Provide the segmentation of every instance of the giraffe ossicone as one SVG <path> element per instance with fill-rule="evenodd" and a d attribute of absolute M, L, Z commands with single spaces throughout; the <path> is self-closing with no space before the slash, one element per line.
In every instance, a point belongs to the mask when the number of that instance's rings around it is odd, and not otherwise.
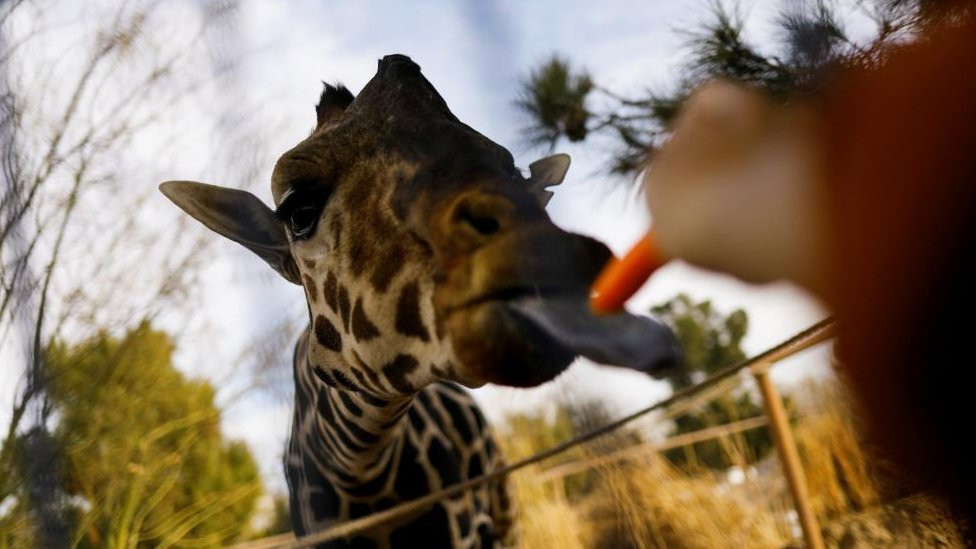
<path fill-rule="evenodd" d="M 285 461 L 294 527 L 299 535 L 380 510 L 498 468 L 502 458 L 483 416 L 469 395 L 454 383 L 474 387 L 487 383 L 530 387 L 552 379 L 566 368 L 576 353 L 509 305 L 525 297 L 586 297 L 590 283 L 611 253 L 597 240 L 559 230 L 544 211 L 552 186 L 561 182 L 569 165 L 568 155 L 557 155 L 532 163 L 526 179 L 507 150 L 458 120 L 415 63 L 401 54 L 380 59 L 376 76 L 355 96 L 342 86 L 326 85 L 316 109 L 316 130 L 278 160 L 271 179 L 275 211 L 247 192 L 185 181 L 163 183 L 161 192 L 212 230 L 251 249 L 289 281 L 304 286 L 310 321 L 294 352 L 295 414 Z M 436 505 L 418 514 L 333 543 L 329 547 L 490 547 L 516 544 L 511 499 L 503 482 Z"/>

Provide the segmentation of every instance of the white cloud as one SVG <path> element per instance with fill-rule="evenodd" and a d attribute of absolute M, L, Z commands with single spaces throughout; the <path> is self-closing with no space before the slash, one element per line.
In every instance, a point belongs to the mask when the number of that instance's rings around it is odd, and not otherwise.
<path fill-rule="evenodd" d="M 683 37 L 673 31 L 702 19 L 707 2 L 625 0 L 617 2 L 586 2 L 497 0 L 486 5 L 443 1 L 399 3 L 389 2 L 325 3 L 308 0 L 289 4 L 254 0 L 242 2 L 239 14 L 239 64 L 236 83 L 242 89 L 228 90 L 254 124 L 263 128 L 261 150 L 270 160 L 255 182 L 209 181 L 228 186 L 253 186 L 257 195 L 268 201 L 272 160 L 304 138 L 314 123 L 314 107 L 321 89 L 320 80 L 343 81 L 355 92 L 374 75 L 377 59 L 392 52 L 412 55 L 460 119 L 512 150 L 522 167 L 536 158 L 517 140 L 520 120 L 512 104 L 517 78 L 555 51 L 590 69 L 600 82 L 616 90 L 637 93 L 649 86 L 661 89 L 671 84 L 683 56 Z M 172 326 L 212 319 L 218 333 L 181 341 L 180 368 L 206 378 L 219 379 L 249 340 L 283 317 L 303 314 L 302 296 L 296 288 L 274 278 L 260 260 L 228 243 L 220 248 L 207 277 L 197 319 L 164 319 Z M 754 287 L 678 264 L 664 268 L 633 300 L 631 307 L 643 311 L 683 290 L 697 299 L 712 299 L 720 309 L 744 308 L 750 313 L 751 329 L 745 346 L 750 353 L 760 351 L 820 318 L 824 313 L 817 303 L 789 285 Z M 604 150 L 589 144 L 564 147 L 575 156 L 572 170 L 550 205 L 550 214 L 561 227 L 598 237 L 620 254 L 645 231 L 650 221 L 639 198 L 601 174 Z M 489 387 L 476 393 L 492 418 L 562 398 L 603 397 L 619 412 L 629 411 L 663 397 L 667 388 L 641 375 L 579 362 L 555 383 L 531 391 Z M 290 404 L 250 402 L 229 409 L 223 422 L 226 434 L 247 440 L 260 461 L 267 480 L 281 488 L 280 456 L 290 424 Z M 210 175 L 205 146 L 183 161 L 202 174 Z M 174 133 L 193 122 L 193 112 L 174 113 Z M 803 369 L 824 360 L 823 353 L 801 365 Z M 281 348 L 283 362 L 290 361 L 291 347 Z M 173 173 L 173 179 L 195 177 L 195 173 Z M 5 377 L 0 382 L 5 389 L 12 386 Z M 774 4 L 764 3 L 764 16 Z"/>
<path fill-rule="evenodd" d="M 673 30 L 688 27 L 706 15 L 707 2 L 521 2 L 501 0 L 483 6 L 472 3 L 428 2 L 406 4 L 374 2 L 349 4 L 301 2 L 288 11 L 273 3 L 249 2 L 243 5 L 247 44 L 251 44 L 246 73 L 253 94 L 267 98 L 266 112 L 275 114 L 285 129 L 269 137 L 268 146 L 276 155 L 298 142 L 313 122 L 312 109 L 320 89 L 319 80 L 341 80 L 356 92 L 373 75 L 377 58 L 400 51 L 414 57 L 459 118 L 512 150 L 521 167 L 535 159 L 518 140 L 519 117 L 513 105 L 516 78 L 555 51 L 590 69 L 599 81 L 617 90 L 637 93 L 651 85 L 663 90 L 674 81 L 674 72 L 686 54 L 682 47 L 685 38 Z M 742 307 L 750 313 L 751 331 L 744 344 L 750 354 L 761 351 L 824 316 L 821 306 L 800 291 L 787 285 L 755 287 L 676 263 L 663 269 L 632 301 L 631 308 L 642 311 L 683 291 L 698 299 L 711 299 L 722 311 Z M 601 175 L 604 151 L 592 145 L 563 147 L 574 155 L 573 169 L 549 206 L 554 222 L 567 229 L 595 236 L 620 254 L 646 230 L 650 219 L 630 188 Z M 528 390 L 493 387 L 475 391 L 490 417 L 498 421 L 505 413 L 546 405 L 556 398 L 603 398 L 619 414 L 645 405 L 667 394 L 666 386 L 639 374 L 579 362 L 553 384 Z M 274 426 L 270 422 L 284 415 L 234 415 L 225 420 L 227 431 L 249 439 L 265 464 L 280 451 L 282 429 L 287 429 L 287 422 Z M 761 9 L 744 11 L 757 33 L 768 40 L 771 35 L 762 20 L 777 6 L 766 4 Z M 823 352 L 796 359 L 802 372 L 824 362 Z M 267 299 L 267 293 L 252 292 L 251 300 Z M 301 299 L 277 293 L 276 298 Z"/>

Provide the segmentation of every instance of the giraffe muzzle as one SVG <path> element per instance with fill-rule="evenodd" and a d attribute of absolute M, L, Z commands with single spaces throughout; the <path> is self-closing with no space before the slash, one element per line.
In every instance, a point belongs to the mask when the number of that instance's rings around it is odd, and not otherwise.
<path fill-rule="evenodd" d="M 452 264 L 435 300 L 446 314 L 446 324 L 463 367 L 477 380 L 512 386 L 533 386 L 547 381 L 560 373 L 579 355 L 600 363 L 617 365 L 661 376 L 681 360 L 675 339 L 668 329 L 649 318 L 624 313 L 605 316 L 592 315 L 588 307 L 589 288 L 603 264 L 610 258 L 610 250 L 596 240 L 560 230 L 550 223 L 535 223 L 514 229 Z"/>

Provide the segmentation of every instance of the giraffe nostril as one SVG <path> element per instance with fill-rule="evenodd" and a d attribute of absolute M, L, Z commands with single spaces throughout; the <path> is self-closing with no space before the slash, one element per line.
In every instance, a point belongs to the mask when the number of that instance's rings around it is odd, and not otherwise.
<path fill-rule="evenodd" d="M 469 204 L 465 203 L 460 206 L 456 211 L 456 218 L 458 222 L 465 224 L 473 228 L 480 234 L 484 236 L 489 236 L 497 232 L 500 228 L 500 223 L 495 217 L 475 211 L 471 208 Z"/>
<path fill-rule="evenodd" d="M 468 238 L 475 237 L 471 244 L 480 244 L 501 232 L 511 223 L 514 212 L 514 204 L 507 198 L 500 195 L 488 193 L 476 193 L 467 196 L 458 201 L 454 206 L 451 218 L 451 222 L 454 228 L 459 230 L 459 235 L 467 235 L 460 238 Z"/>

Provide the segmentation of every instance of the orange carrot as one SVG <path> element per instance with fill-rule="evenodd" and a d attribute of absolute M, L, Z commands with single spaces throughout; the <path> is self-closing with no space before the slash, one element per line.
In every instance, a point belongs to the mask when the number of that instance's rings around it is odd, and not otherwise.
<path fill-rule="evenodd" d="M 652 229 L 621 259 L 612 259 L 596 279 L 591 289 L 590 304 L 592 310 L 598 314 L 608 314 L 621 310 L 624 304 L 666 260 L 657 247 L 654 233 Z"/>

